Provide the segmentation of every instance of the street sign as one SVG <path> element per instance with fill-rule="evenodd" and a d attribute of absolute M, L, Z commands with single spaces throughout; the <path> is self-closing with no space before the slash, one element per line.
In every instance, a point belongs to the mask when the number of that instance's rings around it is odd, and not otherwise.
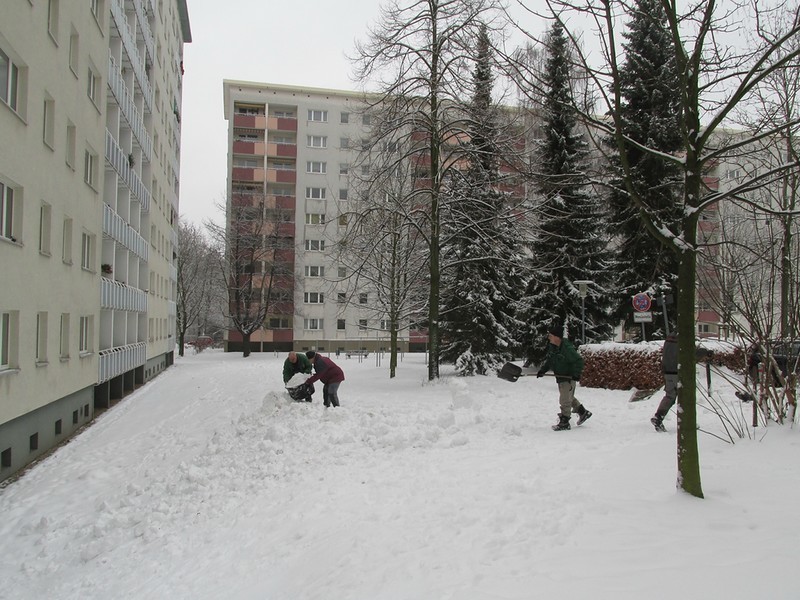
<path fill-rule="evenodd" d="M 645 293 L 639 293 L 634 296 L 632 301 L 633 307 L 635 311 L 642 312 L 649 311 L 651 307 L 651 299 L 649 295 Z"/>
<path fill-rule="evenodd" d="M 649 323 L 653 321 L 653 313 L 649 311 L 638 311 L 633 314 L 634 319 L 633 319 L 635 323 Z"/>

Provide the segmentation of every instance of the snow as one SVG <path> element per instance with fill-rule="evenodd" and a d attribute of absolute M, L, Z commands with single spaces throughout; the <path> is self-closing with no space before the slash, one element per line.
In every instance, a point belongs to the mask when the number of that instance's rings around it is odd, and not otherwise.
<path fill-rule="evenodd" d="M 514 384 L 492 377 L 457 378 L 444 366 L 440 382 L 426 383 L 424 355 L 404 355 L 395 380 L 388 379 L 388 359 L 336 359 L 348 377 L 340 388 L 341 408 L 324 409 L 318 392 L 312 404 L 290 402 L 282 381 L 283 356 L 256 354 L 248 358 L 209 350 L 186 358 L 97 418 L 94 424 L 0 492 L 0 599 L 55 599 L 436 600 L 591 599 L 799 599 L 800 585 L 794 575 L 800 524 L 792 508 L 800 493 L 800 470 L 795 467 L 800 437 L 790 425 L 759 428 L 754 436 L 731 445 L 709 434 L 699 434 L 704 500 L 677 491 L 675 412 L 666 418 L 668 433 L 655 433 L 649 422 L 660 396 L 631 404 L 628 392 L 580 388 L 578 395 L 594 415 L 585 425 L 566 432 L 551 432 L 559 403 L 553 378 L 524 377 Z M 700 407 L 698 417 L 702 430 L 722 434 L 716 415 Z M 719 398 L 738 403 L 721 376 L 712 385 Z"/>

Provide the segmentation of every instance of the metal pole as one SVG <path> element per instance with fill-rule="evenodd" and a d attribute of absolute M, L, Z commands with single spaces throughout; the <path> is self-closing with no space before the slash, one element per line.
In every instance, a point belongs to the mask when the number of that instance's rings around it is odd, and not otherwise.
<path fill-rule="evenodd" d="M 582 295 L 582 343 L 585 344 L 585 295 Z"/>
<path fill-rule="evenodd" d="M 665 294 L 662 293 L 662 301 L 663 313 L 665 329 L 665 336 L 670 334 L 669 330 L 667 310 L 667 303 Z"/>

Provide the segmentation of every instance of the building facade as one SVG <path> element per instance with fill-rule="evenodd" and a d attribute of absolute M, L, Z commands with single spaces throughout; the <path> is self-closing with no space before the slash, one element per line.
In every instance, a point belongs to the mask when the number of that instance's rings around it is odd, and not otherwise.
<path fill-rule="evenodd" d="M 0 480 L 9 477 L 91 421 L 97 409 L 103 409 L 171 364 L 174 347 L 178 181 L 180 158 L 180 110 L 182 98 L 183 44 L 191 40 L 186 0 L 89 0 L 85 2 L 12 0 L 0 5 L 0 136 L 5 142 L 0 149 L 0 264 L 3 268 L 0 300 Z"/>

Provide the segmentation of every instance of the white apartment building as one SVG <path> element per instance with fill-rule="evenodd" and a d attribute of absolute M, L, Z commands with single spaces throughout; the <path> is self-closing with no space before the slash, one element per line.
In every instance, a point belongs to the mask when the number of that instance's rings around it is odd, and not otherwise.
<path fill-rule="evenodd" d="M 6 0 L 0 7 L 0 192 L 0 480 L 8 478 L 92 420 L 96 409 L 103 409 L 171 364 L 174 350 L 178 184 L 180 157 L 180 109 L 182 100 L 183 44 L 191 41 L 186 0 Z"/>
<path fill-rule="evenodd" d="M 363 348 L 372 351 L 389 347 L 388 320 L 370 296 L 370 290 L 346 291 L 348 273 L 330 250 L 341 236 L 347 224 L 343 217 L 356 190 L 355 181 L 365 177 L 362 151 L 370 136 L 370 116 L 365 110 L 364 98 L 359 92 L 226 80 L 223 84 L 225 118 L 228 122 L 227 219 L 230 228 L 234 207 L 257 206 L 280 213 L 282 244 L 279 254 L 281 276 L 273 279 L 271 308 L 267 316 L 267 326 L 251 335 L 252 351 L 318 350 L 330 352 L 345 352 Z M 417 344 L 424 349 L 425 337 L 406 327 L 399 332 L 399 347 L 404 350 Z M 226 336 L 226 350 L 241 349 L 241 335 L 230 329 Z"/>

